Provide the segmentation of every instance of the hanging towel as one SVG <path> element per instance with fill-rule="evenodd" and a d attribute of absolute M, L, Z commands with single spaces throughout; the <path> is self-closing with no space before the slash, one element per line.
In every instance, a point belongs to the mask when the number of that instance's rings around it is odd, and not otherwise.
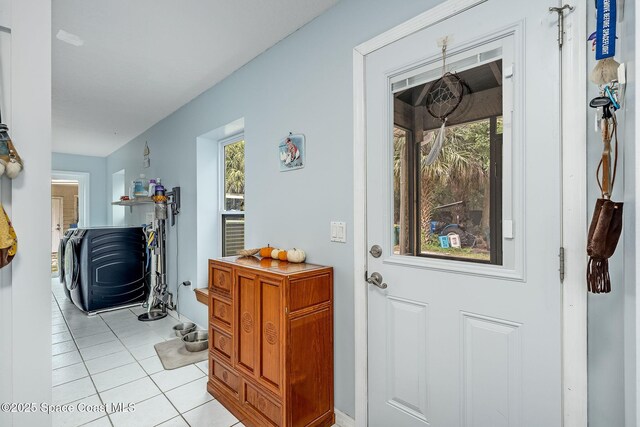
<path fill-rule="evenodd" d="M 0 268 L 2 268 L 9 264 L 17 253 L 17 236 L 9 218 L 1 203 L 0 205 L 1 212 L 0 213 Z"/>

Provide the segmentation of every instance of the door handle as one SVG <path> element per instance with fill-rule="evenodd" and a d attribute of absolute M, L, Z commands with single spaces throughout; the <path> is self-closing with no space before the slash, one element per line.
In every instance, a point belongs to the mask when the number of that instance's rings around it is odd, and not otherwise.
<path fill-rule="evenodd" d="M 380 288 L 381 289 L 386 289 L 388 285 L 385 283 L 383 283 L 383 278 L 381 274 L 377 272 L 373 272 L 369 278 L 367 278 L 367 283 L 372 284 Z"/>

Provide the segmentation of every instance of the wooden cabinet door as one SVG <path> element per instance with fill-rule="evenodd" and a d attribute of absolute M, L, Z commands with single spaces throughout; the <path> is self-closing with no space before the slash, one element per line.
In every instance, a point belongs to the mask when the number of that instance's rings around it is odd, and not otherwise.
<path fill-rule="evenodd" d="M 259 300 L 260 318 L 259 341 L 259 355 L 258 378 L 261 383 L 280 396 L 282 391 L 282 381 L 284 366 L 284 351 L 283 328 L 284 307 L 283 282 L 275 280 L 259 277 Z"/>
<path fill-rule="evenodd" d="M 236 297 L 235 306 L 237 307 L 236 318 L 236 361 L 235 359 L 236 368 L 252 376 L 257 376 L 258 333 L 257 330 L 259 321 L 258 304 L 259 288 L 256 276 L 242 271 L 236 271 Z"/>

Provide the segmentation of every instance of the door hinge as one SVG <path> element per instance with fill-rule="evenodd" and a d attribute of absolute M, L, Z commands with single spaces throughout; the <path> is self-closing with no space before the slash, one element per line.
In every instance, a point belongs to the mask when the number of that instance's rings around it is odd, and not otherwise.
<path fill-rule="evenodd" d="M 558 7 L 549 7 L 549 11 L 557 13 L 558 17 L 558 22 L 557 26 L 558 30 L 558 35 L 557 40 L 559 49 L 562 49 L 564 42 L 564 36 L 565 32 L 564 25 L 564 16 L 565 18 L 564 12 L 565 10 L 572 11 L 574 10 L 574 7 L 567 4 L 562 5 L 564 6 Z"/>
<path fill-rule="evenodd" d="M 365 282 L 367 282 L 369 276 L 368 275 L 368 270 L 365 270 L 364 277 Z"/>
<path fill-rule="evenodd" d="M 560 279 L 561 283 L 562 283 L 565 277 L 565 249 L 564 247 L 560 247 L 559 252 L 559 260 L 560 266 L 559 271 Z"/>

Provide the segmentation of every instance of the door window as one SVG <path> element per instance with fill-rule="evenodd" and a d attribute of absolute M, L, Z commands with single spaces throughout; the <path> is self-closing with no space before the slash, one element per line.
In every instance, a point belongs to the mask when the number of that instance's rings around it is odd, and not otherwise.
<path fill-rule="evenodd" d="M 503 256 L 502 215 L 502 151 L 503 118 L 502 59 L 497 58 L 457 72 L 466 89 L 459 107 L 447 118 L 442 146 L 434 162 L 429 162 L 441 131 L 442 121 L 431 116 L 426 105 L 430 86 L 440 77 L 432 72 L 422 74 L 431 78 L 411 87 L 403 87 L 394 91 L 393 98 L 393 232 L 394 254 L 440 258 L 501 265 Z"/>

